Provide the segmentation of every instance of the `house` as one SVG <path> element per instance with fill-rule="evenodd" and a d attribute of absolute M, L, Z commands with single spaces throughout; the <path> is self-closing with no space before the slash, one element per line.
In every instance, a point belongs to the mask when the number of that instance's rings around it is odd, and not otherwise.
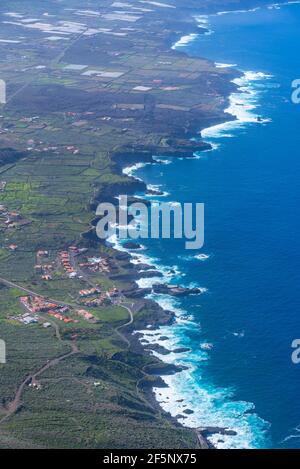
<path fill-rule="evenodd" d="M 21 215 L 17 212 L 9 212 L 8 215 L 11 220 L 17 220 L 21 218 Z"/>
<path fill-rule="evenodd" d="M 42 280 L 48 281 L 52 280 L 52 277 L 50 275 L 46 274 L 47 275 L 42 275 Z"/>
<path fill-rule="evenodd" d="M 81 309 L 79 310 L 77 310 L 78 315 L 84 318 L 85 319 L 89 320 L 94 319 L 94 316 L 90 313 L 85 310 Z"/>
<path fill-rule="evenodd" d="M 49 253 L 49 252 L 44 250 L 40 250 L 37 252 L 37 256 L 40 257 L 48 257 Z"/>
<path fill-rule="evenodd" d="M 94 287 L 94 288 L 89 289 L 87 290 L 83 290 L 79 291 L 79 295 L 82 297 L 84 297 L 92 295 L 96 293 L 99 293 L 100 291 L 99 289 Z"/>
<path fill-rule="evenodd" d="M 38 321 L 38 319 L 36 317 L 32 316 L 25 316 L 27 317 L 23 317 L 21 320 L 22 323 L 28 325 L 28 324 L 37 323 Z"/>

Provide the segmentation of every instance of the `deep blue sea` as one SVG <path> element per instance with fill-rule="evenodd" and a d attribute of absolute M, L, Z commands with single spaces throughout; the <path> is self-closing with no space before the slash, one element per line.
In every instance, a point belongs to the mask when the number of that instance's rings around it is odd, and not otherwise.
<path fill-rule="evenodd" d="M 159 343 L 170 349 L 180 346 L 191 347 L 191 352 L 162 356 L 164 361 L 187 364 L 190 369 L 165 379 L 170 388 L 156 390 L 156 395 L 163 407 L 174 415 L 180 414 L 186 417 L 179 420 L 185 425 L 227 427 L 238 434 L 229 436 L 213 435 L 210 440 L 219 448 L 263 447 L 300 448 L 300 367 L 291 362 L 291 342 L 300 336 L 300 223 L 299 218 L 300 196 L 300 106 L 291 102 L 291 82 L 300 76 L 299 58 L 300 38 L 300 3 L 271 9 L 266 7 L 255 11 L 221 14 L 197 19 L 206 22 L 211 34 L 197 36 L 192 41 L 184 40 L 176 46 L 192 55 L 206 57 L 220 64 L 230 64 L 247 73 L 238 83 L 240 89 L 231 99 L 230 110 L 241 119 L 236 123 L 210 129 L 203 133 L 204 139 L 214 144 L 214 149 L 194 159 L 165 160 L 165 164 L 149 165 L 136 169 L 134 174 L 167 193 L 160 201 L 205 202 L 205 246 L 199 251 L 186 251 L 181 240 L 143 242 L 147 248 L 137 260 L 150 260 L 166 273 L 165 281 L 203 287 L 203 294 L 180 300 L 172 300 L 166 296 L 155 297 L 163 306 L 176 311 L 178 323 L 159 332 L 146 330 L 144 338 L 150 342 Z M 168 277 L 170 268 L 176 268 L 176 276 Z M 194 414 L 183 414 L 186 409 L 194 410 Z M 168 340 L 160 341 L 160 336 L 167 336 Z M 263 119 L 257 123 L 257 116 Z"/>

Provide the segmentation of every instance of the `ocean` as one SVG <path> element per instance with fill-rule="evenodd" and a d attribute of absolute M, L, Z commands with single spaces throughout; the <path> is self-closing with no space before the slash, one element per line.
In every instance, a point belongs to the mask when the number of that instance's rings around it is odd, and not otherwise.
<path fill-rule="evenodd" d="M 291 82 L 300 76 L 298 49 L 300 42 L 300 4 L 295 3 L 281 6 L 266 7 L 244 12 L 226 12 L 206 17 L 196 17 L 200 25 L 206 24 L 209 34 L 186 37 L 174 46 L 190 55 L 206 57 L 216 62 L 219 67 L 232 66 L 244 72 L 243 76 L 235 81 L 239 88 L 231 97 L 228 112 L 238 117 L 235 121 L 207 129 L 202 132 L 203 139 L 213 144 L 213 150 L 202 153 L 195 159 L 161 159 L 164 164 L 137 166 L 126 171 L 144 180 L 150 187 L 164 191 L 163 201 L 205 203 L 205 246 L 199 251 L 185 251 L 183 240 L 143 240 L 146 249 L 134 255 L 136 262 L 150 262 L 165 274 L 163 279 L 144 279 L 138 282 L 142 286 L 161 281 L 201 287 L 202 294 L 178 300 L 165 295 L 152 295 L 153 299 L 177 314 L 176 324 L 158 331 L 144 330 L 143 340 L 161 345 L 170 350 L 180 347 L 189 348 L 188 352 L 163 355 L 154 353 L 166 362 L 186 365 L 189 369 L 171 376 L 162 377 L 169 387 L 155 390 L 156 397 L 164 409 L 177 416 L 183 425 L 195 427 L 227 427 L 235 433 L 229 435 L 213 434 L 209 439 L 217 448 L 300 448 L 300 405 L 298 395 L 300 387 L 300 366 L 291 363 L 292 341 L 300 336 L 300 294 L 299 283 L 300 261 L 300 225 L 299 218 L 300 192 L 300 131 L 300 105 L 293 104 Z"/>

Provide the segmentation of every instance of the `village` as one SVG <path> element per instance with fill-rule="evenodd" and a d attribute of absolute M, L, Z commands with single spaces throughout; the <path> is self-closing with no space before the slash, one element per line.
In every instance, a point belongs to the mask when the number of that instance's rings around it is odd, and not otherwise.
<path fill-rule="evenodd" d="M 101 307 L 104 308 L 113 304 L 118 304 L 122 302 L 123 297 L 120 291 L 115 287 L 111 287 L 106 291 L 102 289 L 98 285 L 92 286 L 91 279 L 86 276 L 98 272 L 110 272 L 109 261 L 106 257 L 87 257 L 85 261 L 76 264 L 75 259 L 76 257 L 87 253 L 88 248 L 79 248 L 75 246 L 69 246 L 67 250 L 59 252 L 57 259 L 51 260 L 49 251 L 45 250 L 39 250 L 36 254 L 37 263 L 34 267 L 35 274 L 39 276 L 41 280 L 46 281 L 52 280 L 52 275 L 57 269 L 62 268 L 66 276 L 71 279 L 76 278 L 80 279 L 89 285 L 86 288 L 78 290 L 74 304 L 68 304 L 64 302 L 55 302 L 46 298 L 45 296 L 33 295 L 21 296 L 19 300 L 21 306 L 25 312 L 20 315 L 11 314 L 8 319 L 15 320 L 25 325 L 34 324 L 41 322 L 45 328 L 51 325 L 46 319 L 55 319 L 66 324 L 75 324 L 82 320 L 92 323 L 98 323 L 97 316 L 84 308 L 93 309 Z"/>
<path fill-rule="evenodd" d="M 19 300 L 22 307 L 25 311 L 22 315 L 9 315 L 9 319 L 15 320 L 25 325 L 35 324 L 41 321 L 44 327 L 48 327 L 52 324 L 44 321 L 53 318 L 66 324 L 77 324 L 81 318 L 82 319 L 91 323 L 97 323 L 98 321 L 96 315 L 82 308 L 79 301 L 77 307 L 74 305 L 68 305 L 61 302 L 53 302 L 42 296 L 36 296 L 30 295 L 26 296 L 21 296 Z M 113 288 L 106 292 L 101 292 L 99 288 L 93 288 L 79 291 L 79 297 L 84 299 L 93 295 L 100 295 L 95 298 L 83 301 L 84 305 L 90 308 L 94 307 L 107 306 L 111 305 L 111 300 L 119 295 L 118 289 Z"/>
<path fill-rule="evenodd" d="M 23 217 L 20 213 L 16 211 L 12 211 L 8 210 L 5 206 L 1 204 L 0 207 L 0 226 L 2 225 L 6 228 L 11 228 L 9 229 L 20 227 L 27 225 L 31 223 L 31 221 Z M 5 181 L 2 181 L 0 184 L 5 188 Z"/>
<path fill-rule="evenodd" d="M 77 257 L 87 253 L 88 249 L 86 248 L 79 248 L 75 246 L 69 246 L 67 250 L 59 251 L 58 256 L 56 259 L 49 260 L 49 251 L 45 250 L 38 250 L 36 254 L 36 263 L 34 266 L 35 273 L 39 275 L 42 280 L 48 281 L 52 280 L 52 274 L 61 267 L 68 278 L 77 278 L 82 279 L 84 273 L 110 273 L 111 269 L 110 262 L 108 258 L 104 256 L 96 257 L 87 257 L 81 262 L 76 262 Z M 93 293 L 99 293 L 95 287 L 94 289 L 88 290 L 89 294 L 84 294 L 84 290 L 78 293 L 80 297 L 89 296 Z M 11 251 L 14 247 L 10 246 Z M 14 245 L 15 249 L 18 247 Z"/>

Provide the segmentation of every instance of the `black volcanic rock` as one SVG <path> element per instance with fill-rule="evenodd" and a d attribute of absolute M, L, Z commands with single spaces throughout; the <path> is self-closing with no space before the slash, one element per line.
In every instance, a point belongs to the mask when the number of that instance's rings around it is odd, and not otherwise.
<path fill-rule="evenodd" d="M 188 367 L 182 365 L 178 365 L 163 363 L 157 365 L 152 365 L 147 371 L 149 374 L 162 376 L 173 375 L 182 371 L 188 369 Z"/>
<path fill-rule="evenodd" d="M 163 274 L 160 272 L 156 270 L 149 270 L 145 272 L 138 272 L 137 275 L 138 278 L 144 278 L 163 277 Z"/>
<path fill-rule="evenodd" d="M 143 247 L 140 244 L 129 241 L 129 242 L 124 243 L 123 246 L 125 249 L 136 250 L 140 249 Z"/>
<path fill-rule="evenodd" d="M 202 291 L 198 288 L 189 288 L 181 287 L 177 285 L 159 284 L 154 284 L 152 288 L 153 288 L 153 292 L 159 294 L 166 294 L 177 297 L 181 297 L 191 295 L 200 294 Z"/>
<path fill-rule="evenodd" d="M 149 189 L 146 191 L 146 195 L 162 196 L 163 194 L 163 192 L 155 189 Z"/>
<path fill-rule="evenodd" d="M 129 262 L 124 264 L 123 263 L 122 268 L 126 270 L 129 269 L 127 270 L 131 270 L 135 269 L 134 263 L 133 265 L 131 262 Z"/>
<path fill-rule="evenodd" d="M 180 348 L 173 349 L 172 352 L 175 353 L 181 353 L 190 352 L 191 350 L 190 348 L 184 347 L 178 347 Z"/>
<path fill-rule="evenodd" d="M 154 267 L 148 264 L 140 263 L 142 264 L 136 264 L 136 269 L 137 267 L 138 271 L 147 270 L 152 270 L 153 268 Z"/>
<path fill-rule="evenodd" d="M 141 381 L 140 382 L 140 387 L 144 389 L 150 388 L 153 389 L 153 387 L 160 388 L 168 388 L 168 385 L 163 381 L 161 377 L 157 376 L 156 377 L 152 377 L 152 379 L 151 380 L 147 380 L 145 379 Z"/>
<path fill-rule="evenodd" d="M 202 427 L 197 429 L 202 433 L 203 436 L 207 436 L 215 434 L 218 434 L 232 436 L 236 436 L 237 434 L 237 432 L 233 430 L 230 430 L 226 428 L 218 427 Z"/>
<path fill-rule="evenodd" d="M 111 276 L 112 279 L 118 280 L 129 281 L 129 282 L 143 278 L 152 278 L 156 277 L 159 278 L 163 276 L 163 274 L 155 270 L 153 271 L 138 272 L 134 267 L 133 269 L 129 269 L 129 271 L 125 273 L 120 274 Z"/>
<path fill-rule="evenodd" d="M 130 260 L 131 257 L 130 256 L 128 253 L 123 253 L 123 252 L 118 254 L 114 257 L 118 260 L 121 261 L 126 261 Z"/>
<path fill-rule="evenodd" d="M 194 414 L 194 411 L 190 409 L 185 409 L 187 410 L 183 410 L 183 414 L 184 412 L 187 416 L 188 415 Z"/>
<path fill-rule="evenodd" d="M 158 352 L 158 353 L 163 355 L 167 355 L 171 353 L 171 351 L 162 346 L 158 344 L 150 344 L 152 345 L 147 345 L 143 347 L 147 350 L 152 350 Z"/>
<path fill-rule="evenodd" d="M 122 293 L 125 297 L 134 298 L 140 298 L 151 293 L 151 288 L 141 288 L 135 287 L 137 288 L 132 288 L 127 290 L 123 290 Z"/>

